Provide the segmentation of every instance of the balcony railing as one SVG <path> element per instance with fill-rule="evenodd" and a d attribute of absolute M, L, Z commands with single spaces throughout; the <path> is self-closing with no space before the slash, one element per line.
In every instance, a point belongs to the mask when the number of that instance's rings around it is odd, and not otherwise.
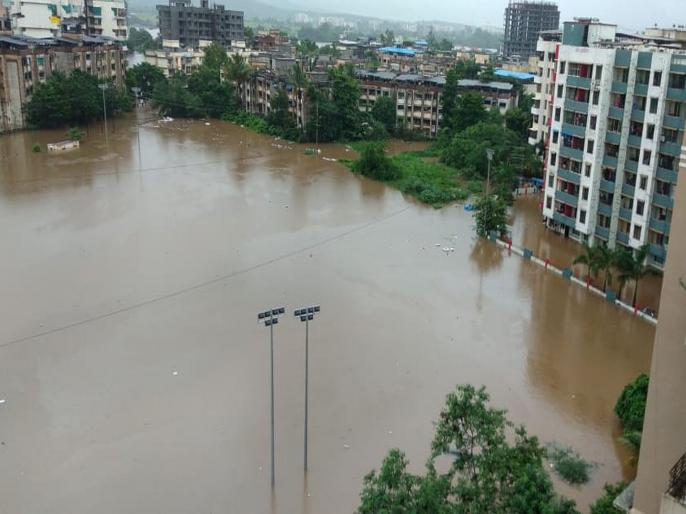
<path fill-rule="evenodd" d="M 580 174 L 572 171 L 561 168 L 558 168 L 558 177 L 574 184 L 579 185 L 581 180 Z"/>
<path fill-rule="evenodd" d="M 576 101 L 572 99 L 566 98 L 564 105 L 565 109 L 576 111 L 576 112 L 587 113 L 589 107 L 587 102 L 582 102 Z"/>
<path fill-rule="evenodd" d="M 629 234 L 625 232 L 618 231 L 616 236 L 618 241 L 626 245 L 628 245 L 629 241 Z"/>
<path fill-rule="evenodd" d="M 667 492 L 671 497 L 683 504 L 686 504 L 686 452 L 677 462 L 670 471 L 669 484 Z"/>
<path fill-rule="evenodd" d="M 576 220 L 563 214 L 560 212 L 554 212 L 553 215 L 553 219 L 557 222 L 570 227 L 574 228 L 576 224 Z"/>
<path fill-rule="evenodd" d="M 649 229 L 665 234 L 669 233 L 670 229 L 670 223 L 665 220 L 659 220 L 654 218 L 650 218 L 649 223 Z"/>
<path fill-rule="evenodd" d="M 612 205 L 606 203 L 600 202 L 598 204 L 598 211 L 599 213 L 607 216 L 611 216 L 612 212 Z"/>
<path fill-rule="evenodd" d="M 619 213 L 619 217 L 627 221 L 631 221 L 632 215 L 632 210 L 627 208 L 620 208 Z"/>
<path fill-rule="evenodd" d="M 555 190 L 555 199 L 561 202 L 574 207 L 577 207 L 578 203 L 578 193 L 575 195 L 559 190 Z"/>
<path fill-rule="evenodd" d="M 600 226 L 596 226 L 596 230 L 595 231 L 596 235 L 600 237 L 605 240 L 609 240 L 609 228 L 602 227 Z"/>
<path fill-rule="evenodd" d="M 656 179 L 667 182 L 676 183 L 677 181 L 677 172 L 669 169 L 658 167 L 656 174 Z"/>
<path fill-rule="evenodd" d="M 614 193 L 615 186 L 615 182 L 611 181 L 601 178 L 600 185 L 600 189 L 609 193 Z"/>

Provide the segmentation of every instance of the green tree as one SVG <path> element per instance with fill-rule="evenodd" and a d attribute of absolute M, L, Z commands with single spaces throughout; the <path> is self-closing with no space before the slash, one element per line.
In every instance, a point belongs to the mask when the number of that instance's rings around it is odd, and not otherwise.
<path fill-rule="evenodd" d="M 380 41 L 382 45 L 387 46 L 393 46 L 395 43 L 395 36 L 394 32 L 388 29 L 384 32 L 384 33 L 380 35 Z"/>
<path fill-rule="evenodd" d="M 228 116 L 236 112 L 238 108 L 238 104 L 233 83 L 227 82 L 221 82 L 219 68 L 213 68 L 204 64 L 188 78 L 187 85 L 188 93 L 197 99 L 202 107 L 202 110 L 205 115 L 215 118 L 220 118 Z M 190 102 L 190 97 L 185 99 Z M 186 105 L 194 105 L 192 102 Z"/>
<path fill-rule="evenodd" d="M 632 305 L 637 306 L 638 287 L 641 280 L 646 276 L 651 274 L 656 275 L 660 273 L 646 264 L 649 251 L 649 245 L 644 245 L 634 253 L 624 254 L 617 259 L 617 265 L 619 269 L 619 280 L 621 284 L 631 281 L 634 283 L 634 288 Z"/>
<path fill-rule="evenodd" d="M 578 264 L 585 265 L 587 270 L 587 279 L 593 278 L 598 270 L 597 247 L 593 247 L 587 244 L 583 246 L 584 253 L 579 255 L 572 260 L 572 265 L 576 265 Z"/>
<path fill-rule="evenodd" d="M 375 102 L 372 108 L 371 113 L 372 118 L 382 124 L 388 134 L 394 134 L 396 123 L 396 102 L 395 97 L 385 96 L 380 96 Z"/>
<path fill-rule="evenodd" d="M 625 490 L 628 485 L 624 482 L 620 482 L 615 484 L 605 484 L 604 486 L 605 494 L 597 500 L 591 506 L 591 514 L 621 514 L 623 512 L 613 506 L 614 500 Z"/>
<path fill-rule="evenodd" d="M 254 41 L 254 30 L 252 27 L 248 26 L 244 26 L 244 39 L 248 48 L 252 48 Z"/>
<path fill-rule="evenodd" d="M 363 146 L 359 158 L 353 162 L 351 167 L 353 171 L 360 173 L 376 180 L 389 181 L 399 179 L 401 174 L 400 170 L 390 158 L 385 153 L 385 143 L 376 141 L 368 143 Z"/>
<path fill-rule="evenodd" d="M 290 140 L 295 140 L 299 136 L 295 120 L 289 110 L 289 101 L 287 93 L 283 90 L 279 90 L 276 94 L 272 96 L 270 107 L 271 107 L 269 115 L 267 117 L 267 122 L 270 126 L 274 134 Z"/>
<path fill-rule="evenodd" d="M 599 246 L 596 250 L 596 267 L 598 271 L 602 271 L 603 275 L 603 283 L 602 287 L 603 291 L 607 291 L 607 287 L 612 285 L 613 277 L 612 269 L 615 264 L 615 252 L 604 246 Z"/>
<path fill-rule="evenodd" d="M 505 124 L 507 128 L 518 134 L 523 141 L 528 141 L 528 134 L 532 124 L 532 116 L 530 112 L 519 108 L 514 108 L 507 111 L 505 115 Z"/>
<path fill-rule="evenodd" d="M 226 50 L 219 44 L 214 42 L 203 49 L 204 54 L 203 61 L 203 66 L 204 66 L 212 70 L 216 70 L 217 74 L 228 65 L 229 59 Z"/>
<path fill-rule="evenodd" d="M 125 83 L 129 92 L 131 88 L 136 87 L 140 88 L 140 95 L 147 99 L 151 96 L 155 86 L 159 82 L 167 80 L 160 69 L 146 62 L 144 62 L 129 68 L 126 72 Z"/>
<path fill-rule="evenodd" d="M 469 93 L 459 96 L 456 102 L 453 118 L 450 123 L 451 128 L 458 132 L 462 131 L 483 121 L 487 118 L 487 112 L 484 108 L 484 101 L 481 95 Z"/>
<path fill-rule="evenodd" d="M 243 93 L 245 84 L 249 79 L 252 73 L 250 66 L 242 56 L 238 54 L 233 54 L 228 61 L 225 68 L 227 79 L 234 84 L 236 93 L 239 98 L 239 103 L 243 106 Z"/>
<path fill-rule="evenodd" d="M 642 374 L 624 388 L 615 406 L 615 412 L 621 421 L 623 426 L 623 441 L 633 448 L 637 451 L 640 449 L 649 385 L 649 378 L 647 374 Z"/>
<path fill-rule="evenodd" d="M 449 134 L 453 132 L 459 96 L 458 91 L 459 73 L 456 66 L 448 70 L 446 74 L 446 79 L 441 99 L 442 107 L 442 131 Z"/>
<path fill-rule="evenodd" d="M 82 140 L 84 136 L 84 132 L 77 127 L 73 127 L 68 130 L 67 134 L 67 138 L 72 141 L 80 141 Z"/>
<path fill-rule="evenodd" d="M 316 64 L 319 53 L 319 50 L 315 42 L 308 39 L 305 39 L 298 42 L 297 49 L 298 55 L 303 62 L 306 63 L 306 69 L 309 71 L 313 70 Z"/>
<path fill-rule="evenodd" d="M 494 81 L 496 76 L 495 75 L 495 67 L 489 63 L 481 72 L 479 76 L 479 80 L 483 82 L 487 82 Z"/>
<path fill-rule="evenodd" d="M 494 409 L 488 405 L 489 397 L 483 388 L 477 389 L 469 385 L 458 387 L 456 391 L 449 394 L 438 421 L 425 474 L 415 475 L 408 472 L 408 460 L 399 449 L 392 450 L 384 460 L 378 473 L 373 471 L 365 477 L 358 514 L 401 513 L 426 514 L 460 514 L 479 513 L 500 514 L 576 514 L 574 502 L 557 496 L 543 464 L 544 451 L 536 438 L 528 435 L 523 427 L 515 427 L 507 420 L 505 411 Z M 438 472 L 435 461 L 446 456 L 452 456 L 451 468 L 444 472 Z"/>
<path fill-rule="evenodd" d="M 298 88 L 303 89 L 307 88 L 308 84 L 308 80 L 307 76 L 302 69 L 298 64 L 294 64 L 291 69 L 289 74 L 291 82 Z"/>
<path fill-rule="evenodd" d="M 126 45 L 129 50 L 143 53 L 150 48 L 154 48 L 155 44 L 154 40 L 150 33 L 145 29 L 139 29 L 135 27 L 131 27 L 129 31 L 129 36 L 127 40 Z"/>
<path fill-rule="evenodd" d="M 203 108 L 201 99 L 189 92 L 183 80 L 177 76 L 168 81 L 160 82 L 157 84 L 153 92 L 153 103 L 159 110 L 161 114 L 175 117 L 188 118 L 202 117 L 206 114 Z"/>
<path fill-rule="evenodd" d="M 475 220 L 475 230 L 478 236 L 483 237 L 487 237 L 492 231 L 496 231 L 499 235 L 505 233 L 507 225 L 507 207 L 505 202 L 494 195 L 484 195 L 479 198 L 475 204 L 474 218 Z"/>
<path fill-rule="evenodd" d="M 474 79 L 478 78 L 480 68 L 476 61 L 472 59 L 459 59 L 456 63 L 454 68 L 457 74 L 459 79 Z"/>
<path fill-rule="evenodd" d="M 337 113 L 333 120 L 329 120 L 334 123 L 334 130 L 337 140 L 352 140 L 357 139 L 362 135 L 361 120 L 361 114 L 359 110 L 359 106 L 360 90 L 359 83 L 355 76 L 353 67 L 345 64 L 329 71 L 329 80 L 331 84 L 331 99 L 333 106 Z"/>

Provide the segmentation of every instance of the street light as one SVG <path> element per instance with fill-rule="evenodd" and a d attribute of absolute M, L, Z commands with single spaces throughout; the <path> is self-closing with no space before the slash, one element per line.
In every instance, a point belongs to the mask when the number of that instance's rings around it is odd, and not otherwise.
<path fill-rule="evenodd" d="M 138 145 L 139 165 L 139 171 L 142 167 L 141 147 L 140 142 L 140 130 L 141 126 L 140 123 L 137 127 L 137 141 Z M 139 98 L 140 93 L 142 88 L 133 86 L 131 89 L 135 95 L 136 101 L 136 108 L 138 108 Z"/>
<path fill-rule="evenodd" d="M 98 86 L 102 91 L 103 102 L 104 124 L 105 133 L 106 145 L 109 146 L 108 137 L 107 125 L 106 110 L 105 94 L 105 90 L 107 90 L 109 86 L 107 83 L 103 83 L 98 85 Z"/>
<path fill-rule="evenodd" d="M 274 440 L 274 354 L 273 331 L 274 325 L 278 324 L 279 318 L 277 317 L 285 313 L 285 307 L 280 307 L 258 313 L 258 322 L 263 323 L 265 326 L 270 328 L 271 367 L 271 485 L 273 490 L 275 486 L 275 463 Z"/>
<path fill-rule="evenodd" d="M 491 163 L 494 156 L 494 150 L 489 148 L 490 149 L 486 149 L 486 153 L 488 161 L 488 166 L 487 179 L 486 190 L 487 196 L 490 192 L 490 183 Z"/>
<path fill-rule="evenodd" d="M 308 364 L 309 360 L 309 321 L 313 320 L 315 315 L 320 312 L 320 305 L 298 309 L 294 311 L 294 316 L 302 322 L 304 322 L 306 327 L 305 340 L 305 412 L 304 435 L 304 471 L 307 472 L 308 466 L 308 394 L 309 368 Z"/>

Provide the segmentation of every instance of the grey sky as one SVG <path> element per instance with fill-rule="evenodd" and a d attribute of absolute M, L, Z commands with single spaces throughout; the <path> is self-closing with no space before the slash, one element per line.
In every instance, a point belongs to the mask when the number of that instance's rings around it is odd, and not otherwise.
<path fill-rule="evenodd" d="M 303 7 L 318 8 L 365 15 L 404 20 L 442 20 L 473 25 L 501 26 L 503 22 L 503 13 L 507 0 L 348 0 L 341 2 L 330 0 L 293 0 L 284 2 Z M 626 28 L 641 28 L 657 23 L 664 26 L 675 24 L 686 24 L 686 0 L 559 0 L 562 21 L 570 20 L 574 17 L 596 17 L 606 22 L 614 23 Z M 281 2 L 271 0 L 276 4 Z"/>

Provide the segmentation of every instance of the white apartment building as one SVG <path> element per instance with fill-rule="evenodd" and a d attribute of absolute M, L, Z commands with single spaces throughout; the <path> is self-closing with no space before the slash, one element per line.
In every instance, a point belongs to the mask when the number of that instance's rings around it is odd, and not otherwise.
<path fill-rule="evenodd" d="M 546 157 L 543 214 L 550 226 L 577 240 L 595 244 L 635 248 L 650 244 L 650 263 L 659 268 L 664 264 L 669 242 L 669 232 L 674 204 L 673 195 L 678 176 L 686 111 L 686 51 L 640 37 L 617 36 L 615 26 L 599 23 L 595 20 L 579 20 L 564 24 L 563 40 L 558 52 L 550 136 Z"/>
<path fill-rule="evenodd" d="M 547 143 L 552 113 L 553 98 L 558 48 L 561 43 L 561 31 L 546 31 L 541 34 L 537 43 L 537 72 L 534 79 L 535 89 L 532 111 L 533 123 L 529 135 L 529 145 L 535 145 L 541 143 Z"/>
<path fill-rule="evenodd" d="M 126 11 L 126 2 L 122 0 L 14 0 L 11 9 L 12 26 L 14 35 L 38 38 L 58 37 L 64 33 L 80 33 L 92 36 L 102 36 L 124 41 L 128 38 Z"/>

